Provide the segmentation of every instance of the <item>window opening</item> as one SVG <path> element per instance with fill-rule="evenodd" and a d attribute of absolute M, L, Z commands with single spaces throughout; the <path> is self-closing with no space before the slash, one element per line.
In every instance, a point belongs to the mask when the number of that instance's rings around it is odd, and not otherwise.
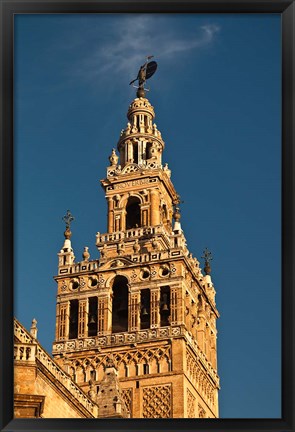
<path fill-rule="evenodd" d="M 112 313 L 112 329 L 113 333 L 120 332 L 128 331 L 128 288 L 127 284 L 128 282 L 126 277 L 122 276 L 116 276 L 114 280 L 113 287 Z"/>
<path fill-rule="evenodd" d="M 78 300 L 71 300 L 70 303 L 70 310 L 69 335 L 69 339 L 74 339 L 78 337 Z"/>
<path fill-rule="evenodd" d="M 170 287 L 168 286 L 163 286 L 165 287 L 161 287 L 160 300 L 160 308 L 161 326 L 166 326 L 170 325 Z"/>
<path fill-rule="evenodd" d="M 140 200 L 136 197 L 130 197 L 128 200 L 126 207 L 126 229 L 136 228 L 141 226 L 140 205 Z"/>
<path fill-rule="evenodd" d="M 140 312 L 141 323 L 140 325 L 141 329 L 145 329 L 150 328 L 151 315 L 150 314 L 150 289 L 142 289 L 141 292 L 141 314 Z"/>
<path fill-rule="evenodd" d="M 98 301 L 97 297 L 92 297 L 88 299 L 90 300 L 89 301 L 88 328 L 88 336 L 96 336 L 97 334 L 97 317 Z"/>

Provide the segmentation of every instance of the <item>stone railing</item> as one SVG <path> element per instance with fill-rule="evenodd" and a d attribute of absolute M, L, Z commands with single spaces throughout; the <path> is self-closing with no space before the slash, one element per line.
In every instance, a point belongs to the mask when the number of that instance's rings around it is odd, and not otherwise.
<path fill-rule="evenodd" d="M 97 415 L 97 407 L 86 395 L 80 388 L 77 384 L 75 384 L 72 380 L 55 362 L 38 344 L 37 349 L 36 357 L 57 380 L 63 384 L 70 393 L 74 395 L 74 396 L 78 401 L 80 403 L 89 411 L 95 416 Z"/>
<path fill-rule="evenodd" d="M 22 344 L 31 344 L 35 341 L 36 343 L 36 341 L 21 325 L 15 318 L 14 320 L 14 335 L 15 335 L 17 339 L 19 339 Z"/>
<path fill-rule="evenodd" d="M 34 362 L 36 357 L 36 346 L 35 344 L 31 344 L 15 343 L 14 346 L 14 360 L 19 361 L 30 361 Z"/>
<path fill-rule="evenodd" d="M 129 229 L 125 231 L 119 231 L 111 233 L 106 233 L 102 234 L 98 232 L 96 236 L 96 244 L 97 246 L 106 242 L 112 242 L 112 241 L 116 242 L 118 241 L 132 239 L 145 236 L 153 236 L 159 234 L 163 234 L 167 235 L 166 231 L 162 225 L 156 225 L 158 226 L 142 227 Z"/>
<path fill-rule="evenodd" d="M 134 344 L 147 341 L 169 338 L 184 335 L 184 330 L 182 326 L 170 326 L 168 327 L 161 327 L 159 328 L 142 330 L 134 332 L 119 333 L 91 338 L 77 339 L 61 342 L 55 342 L 53 345 L 53 353 L 55 354 L 60 352 L 85 349 L 117 346 L 127 344 Z"/>
<path fill-rule="evenodd" d="M 29 335 L 17 320 L 14 320 L 14 326 L 15 336 L 22 341 L 19 343 L 14 343 L 14 356 L 15 360 L 30 361 L 34 361 L 38 360 L 53 376 L 57 380 L 74 396 L 81 405 L 95 417 L 98 415 L 98 408 L 96 404 L 94 404 L 80 388 L 77 384 L 75 384 L 72 380 L 54 360 L 49 355 L 39 344 L 36 339 Z"/>

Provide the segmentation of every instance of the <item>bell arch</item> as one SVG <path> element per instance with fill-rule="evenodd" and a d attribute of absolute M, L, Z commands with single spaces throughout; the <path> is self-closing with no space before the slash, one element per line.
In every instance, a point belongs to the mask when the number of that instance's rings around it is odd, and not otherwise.
<path fill-rule="evenodd" d="M 128 280 L 125 276 L 117 275 L 114 279 L 112 287 L 113 292 L 112 303 L 112 332 L 115 333 L 128 331 L 128 298 L 129 294 L 128 285 Z"/>
<path fill-rule="evenodd" d="M 126 224 L 126 229 L 130 229 L 140 227 L 141 225 L 141 210 L 140 206 L 141 202 L 139 198 L 135 196 L 130 196 L 127 201 L 126 206 L 126 219 L 125 226 Z"/>

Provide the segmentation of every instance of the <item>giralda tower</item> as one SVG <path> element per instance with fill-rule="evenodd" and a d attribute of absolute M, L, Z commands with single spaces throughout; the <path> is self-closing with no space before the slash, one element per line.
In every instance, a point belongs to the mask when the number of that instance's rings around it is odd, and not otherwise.
<path fill-rule="evenodd" d="M 165 145 L 160 132 L 154 122 L 155 114 L 153 106 L 145 96 L 144 84 L 155 61 L 143 65 L 138 75 L 139 86 L 136 97 L 129 106 L 127 126 L 121 133 L 117 146 L 119 157 L 113 148 L 105 179 L 101 180 L 107 202 L 107 233 L 96 233 L 96 245 L 100 255 L 99 259 L 90 259 L 88 248 L 84 249 L 82 261 L 76 262 L 71 243 L 70 214 L 65 218 L 66 226 L 64 245 L 58 255 L 57 296 L 56 332 L 52 354 L 60 364 L 86 392 L 100 398 L 100 406 L 111 397 L 101 386 L 107 366 L 115 371 L 126 410 L 132 418 L 218 418 L 218 399 L 219 381 L 216 358 L 216 320 L 219 316 L 215 303 L 215 291 L 210 274 L 210 253 L 205 250 L 205 265 L 203 273 L 197 259 L 189 252 L 180 221 L 179 197 L 171 180 L 171 170 L 161 161 Z"/>

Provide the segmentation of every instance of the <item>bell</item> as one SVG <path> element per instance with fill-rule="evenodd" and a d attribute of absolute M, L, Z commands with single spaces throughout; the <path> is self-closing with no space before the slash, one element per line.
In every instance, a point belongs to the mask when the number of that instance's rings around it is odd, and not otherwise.
<path fill-rule="evenodd" d="M 147 316 L 148 314 L 146 307 L 143 307 L 142 312 L 142 316 Z"/>
<path fill-rule="evenodd" d="M 162 312 L 169 312 L 169 309 L 167 303 L 167 297 L 168 297 L 166 293 L 164 293 L 163 296 L 163 303 L 164 303 L 162 308 Z"/>
<path fill-rule="evenodd" d="M 167 303 L 166 303 L 163 305 L 162 312 L 168 312 L 169 311 Z"/>
<path fill-rule="evenodd" d="M 89 320 L 89 325 L 91 325 L 96 324 L 96 320 L 95 317 L 96 319 L 95 315 L 91 315 L 90 322 Z"/>

